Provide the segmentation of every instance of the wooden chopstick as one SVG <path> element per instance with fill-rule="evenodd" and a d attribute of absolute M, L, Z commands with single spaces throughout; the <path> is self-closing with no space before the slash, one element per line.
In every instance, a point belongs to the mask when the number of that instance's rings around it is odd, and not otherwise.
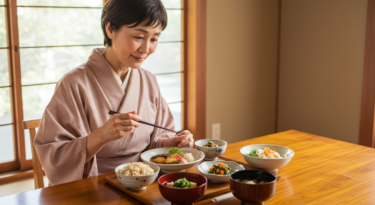
<path fill-rule="evenodd" d="M 158 128 L 167 130 L 173 132 L 177 133 L 176 131 L 160 126 L 147 122 L 140 120 L 138 121 L 137 122 L 148 125 L 153 126 Z M 119 114 L 119 112 L 116 112 L 111 110 L 108 114 L 112 115 L 115 114 Z"/>

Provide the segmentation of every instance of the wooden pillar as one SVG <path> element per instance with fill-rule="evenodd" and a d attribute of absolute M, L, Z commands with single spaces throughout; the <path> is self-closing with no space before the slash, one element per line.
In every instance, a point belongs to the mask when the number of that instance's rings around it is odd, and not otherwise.
<path fill-rule="evenodd" d="M 186 118 L 184 127 L 191 131 L 194 136 L 195 140 L 206 138 L 206 75 L 206 37 L 207 5 L 207 0 L 184 0 L 184 13 L 185 27 L 184 31 L 185 51 L 185 58 L 186 77 L 185 82 L 186 88 L 185 99 L 185 110 Z"/>
<path fill-rule="evenodd" d="M 363 76 L 362 95 L 361 108 L 360 123 L 359 144 L 365 146 L 374 147 L 375 131 L 375 125 L 374 127 L 375 119 L 375 37 L 375 0 L 368 0 L 367 22 L 366 29 L 365 52 L 364 67 Z"/>

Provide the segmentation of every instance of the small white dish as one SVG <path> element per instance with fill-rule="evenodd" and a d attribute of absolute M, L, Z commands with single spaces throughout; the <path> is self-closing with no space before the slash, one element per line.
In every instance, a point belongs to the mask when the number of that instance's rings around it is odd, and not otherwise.
<path fill-rule="evenodd" d="M 242 170 L 246 170 L 245 169 L 242 165 L 232 161 L 224 161 L 218 160 L 216 161 L 207 161 L 203 162 L 197 166 L 198 169 L 201 174 L 211 181 L 221 183 L 226 183 L 230 181 L 230 175 L 225 175 L 209 174 L 208 172 L 212 166 L 212 164 L 217 164 L 221 162 L 227 164 L 231 169 L 232 173 Z"/>
<path fill-rule="evenodd" d="M 254 167 L 263 169 L 270 172 L 277 172 L 279 167 L 280 168 L 284 166 L 289 163 L 289 162 L 294 155 L 294 151 L 286 147 L 276 145 L 266 144 L 252 144 L 254 145 L 249 145 L 241 148 L 240 151 L 245 161 L 250 165 L 254 166 Z M 277 152 L 282 156 L 285 156 L 282 158 L 272 159 L 264 158 L 252 157 L 248 155 L 250 152 L 259 148 L 263 149 L 266 147 Z"/>
<path fill-rule="evenodd" d="M 183 147 L 179 148 L 184 154 L 187 153 L 191 153 L 196 161 L 188 163 L 182 164 L 165 164 L 155 163 L 150 160 L 151 157 L 159 154 L 168 153 L 170 149 L 174 148 L 172 147 L 164 147 L 162 148 L 158 148 L 152 149 L 142 153 L 140 157 L 142 161 L 151 163 L 156 165 L 159 166 L 162 171 L 162 172 L 167 173 L 177 172 L 181 172 L 196 165 L 201 161 L 202 161 L 204 157 L 204 153 L 198 150 L 191 148 Z"/>
<path fill-rule="evenodd" d="M 127 166 L 132 163 L 127 163 L 120 165 L 115 168 L 115 171 L 116 175 L 120 182 L 129 188 L 135 191 L 145 190 L 147 186 L 154 182 L 157 177 L 159 173 L 160 169 L 157 165 L 151 163 L 145 162 L 141 162 L 148 165 L 155 171 L 153 174 L 144 176 L 127 176 L 120 174 L 119 175 L 119 170 Z"/>
<path fill-rule="evenodd" d="M 204 160 L 209 161 L 217 160 L 217 158 L 225 152 L 227 146 L 227 142 L 223 140 L 211 139 L 203 139 L 201 140 L 197 140 L 195 143 L 197 149 L 201 151 L 205 154 L 205 156 Z M 203 145 L 206 145 L 208 141 L 214 142 L 214 143 L 219 145 L 219 147 L 203 147 Z"/>

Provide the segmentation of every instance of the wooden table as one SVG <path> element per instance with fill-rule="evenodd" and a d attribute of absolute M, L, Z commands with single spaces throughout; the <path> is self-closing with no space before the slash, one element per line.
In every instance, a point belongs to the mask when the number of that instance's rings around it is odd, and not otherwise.
<path fill-rule="evenodd" d="M 276 194 L 265 204 L 371 204 L 375 203 L 375 149 L 305 133 L 293 130 L 283 132 L 229 144 L 224 156 L 244 162 L 244 161 L 239 151 L 241 147 L 251 144 L 275 144 L 288 147 L 295 151 L 295 155 L 289 164 L 279 170 L 279 174 L 283 177 L 277 182 Z M 73 182 L 8 196 L 0 198 L 0 204 L 20 204 L 24 205 L 33 204 L 46 204 L 50 205 L 59 204 L 67 204 L 72 205 L 77 204 L 141 204 L 136 200 L 104 182 L 105 175 L 81 180 Z M 218 203 L 213 203 L 210 198 L 199 202 L 196 205 L 207 204 L 240 204 L 240 201 L 235 198 L 231 198 Z"/>

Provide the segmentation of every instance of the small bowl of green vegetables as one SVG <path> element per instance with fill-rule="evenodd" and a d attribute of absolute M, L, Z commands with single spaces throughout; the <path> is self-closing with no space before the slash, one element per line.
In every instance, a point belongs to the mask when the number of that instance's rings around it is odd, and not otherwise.
<path fill-rule="evenodd" d="M 208 179 L 213 182 L 220 183 L 225 183 L 229 182 L 230 178 L 231 177 L 229 176 L 235 172 L 242 170 L 246 170 L 245 169 L 242 165 L 232 161 L 205 161 L 198 165 L 197 167 L 200 173 Z"/>
<path fill-rule="evenodd" d="M 205 154 L 205 156 L 204 160 L 208 161 L 212 161 L 217 160 L 217 158 L 225 152 L 227 146 L 227 142 L 223 140 L 211 139 L 203 139 L 201 140 L 197 140 L 195 143 L 196 148 L 201 151 Z"/>
<path fill-rule="evenodd" d="M 254 145 L 249 145 L 241 148 L 240 151 L 245 161 L 250 165 L 256 168 L 259 168 L 271 172 L 277 172 L 279 168 L 284 167 L 291 160 L 294 155 L 294 151 L 286 147 L 276 145 L 266 144 L 252 144 Z"/>

